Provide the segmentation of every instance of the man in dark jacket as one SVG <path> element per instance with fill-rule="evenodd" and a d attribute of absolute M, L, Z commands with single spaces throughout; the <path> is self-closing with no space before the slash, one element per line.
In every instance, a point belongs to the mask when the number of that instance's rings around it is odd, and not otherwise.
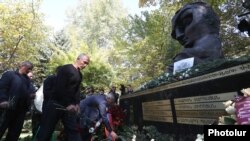
<path fill-rule="evenodd" d="M 26 62 L 22 62 L 18 70 L 16 71 L 8 71 L 3 74 L 1 79 L 0 80 L 0 103 L 1 113 L 0 134 L 0 140 L 7 128 L 8 132 L 5 139 L 7 141 L 17 141 L 20 135 L 23 126 L 25 115 L 29 108 L 30 100 L 30 92 L 31 84 L 30 80 L 27 75 L 33 68 L 33 64 L 28 61 L 24 61 Z"/>
<path fill-rule="evenodd" d="M 35 137 L 37 133 L 40 126 L 42 114 L 42 111 L 44 111 L 44 108 L 45 106 L 48 102 L 53 94 L 55 90 L 54 88 L 56 81 L 56 76 L 58 71 L 60 67 L 59 65 L 56 69 L 54 74 L 50 75 L 44 80 L 42 88 L 43 92 L 43 97 L 42 106 L 40 110 L 40 102 L 42 101 L 38 102 L 38 103 L 38 107 L 34 106 L 32 117 L 32 130 L 33 138 Z M 37 104 L 37 103 L 33 103 L 36 104 Z"/>
<path fill-rule="evenodd" d="M 82 79 L 82 75 L 80 70 L 85 68 L 89 62 L 89 57 L 84 54 L 80 54 L 77 58 L 75 64 L 68 64 L 60 67 L 56 77 L 55 90 L 51 98 L 45 106 L 43 111 L 40 129 L 37 139 L 39 141 L 48 141 L 52 134 L 58 121 L 61 119 L 64 126 L 65 132 L 67 136 L 67 141 L 82 141 L 78 130 L 77 123 L 77 116 L 80 112 L 79 102 L 80 100 L 80 86 Z"/>
<path fill-rule="evenodd" d="M 102 121 L 109 132 L 111 137 L 114 138 L 118 137 L 117 136 L 115 132 L 112 129 L 108 119 L 107 112 L 108 107 L 115 103 L 115 96 L 111 93 L 106 96 L 104 95 L 93 95 L 81 100 L 80 104 L 81 114 L 81 119 L 80 124 L 81 122 L 82 133 L 81 133 L 83 141 L 89 141 L 91 137 L 90 128 L 93 128 L 95 123 L 99 121 L 99 122 Z"/>
<path fill-rule="evenodd" d="M 55 74 L 49 75 L 44 81 L 43 86 L 44 84 L 43 89 L 43 99 L 44 97 L 43 104 L 43 109 L 47 103 L 55 92 L 56 78 L 58 72 L 61 66 L 58 66 L 55 71 Z"/>

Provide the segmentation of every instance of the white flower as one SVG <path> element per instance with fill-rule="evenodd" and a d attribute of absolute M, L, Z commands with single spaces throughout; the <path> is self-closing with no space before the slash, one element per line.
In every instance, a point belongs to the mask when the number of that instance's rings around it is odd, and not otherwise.
<path fill-rule="evenodd" d="M 236 110 L 234 106 L 229 106 L 225 109 L 228 114 L 235 114 Z"/>
<path fill-rule="evenodd" d="M 189 74 L 185 74 L 186 79 L 188 76 L 189 78 Z"/>
<path fill-rule="evenodd" d="M 151 139 L 150 141 L 155 141 L 155 139 Z"/>
<path fill-rule="evenodd" d="M 235 107 L 235 102 L 231 105 L 234 107 Z"/>
<path fill-rule="evenodd" d="M 220 116 L 222 117 L 219 117 L 219 123 L 217 124 L 222 125 L 225 123 L 224 120 L 224 116 Z"/>
<path fill-rule="evenodd" d="M 168 77 L 169 75 L 169 73 L 165 73 L 165 76 Z"/>
<path fill-rule="evenodd" d="M 136 135 L 133 135 L 132 137 L 132 141 L 136 141 Z"/>
<path fill-rule="evenodd" d="M 246 88 L 248 89 L 242 89 L 241 91 L 244 95 L 245 97 L 250 96 L 250 88 Z"/>
<path fill-rule="evenodd" d="M 219 122 L 218 125 L 226 125 L 223 123 Z"/>
<path fill-rule="evenodd" d="M 227 100 L 229 101 L 223 102 L 225 108 L 226 108 L 232 104 L 234 102 L 231 100 Z"/>
<path fill-rule="evenodd" d="M 235 114 L 233 114 L 229 116 L 231 117 L 231 118 L 235 120 L 237 120 L 237 118 Z"/>
<path fill-rule="evenodd" d="M 197 134 L 197 137 L 195 141 L 204 141 L 204 134 Z"/>

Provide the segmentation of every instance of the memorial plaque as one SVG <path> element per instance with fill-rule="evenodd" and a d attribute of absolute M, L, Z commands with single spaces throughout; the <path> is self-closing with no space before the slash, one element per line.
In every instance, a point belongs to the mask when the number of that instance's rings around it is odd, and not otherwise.
<path fill-rule="evenodd" d="M 220 116 L 227 116 L 223 102 L 229 100 L 233 100 L 240 90 L 244 88 L 250 87 L 250 61 L 236 66 L 217 71 L 210 72 L 203 75 L 179 81 L 175 81 L 174 83 L 167 84 L 141 91 L 132 94 L 121 96 L 121 101 L 126 100 L 130 101 L 134 111 L 130 113 L 134 119 L 132 124 L 139 126 L 149 125 L 148 124 L 156 126 L 159 131 L 166 133 L 174 133 L 178 135 L 189 133 L 196 134 L 202 132 L 202 125 L 208 125 L 216 122 Z M 248 124 L 250 120 L 250 102 L 248 100 L 242 103 L 238 103 L 238 109 L 237 113 L 240 124 Z M 232 64 L 225 64 L 225 66 L 230 65 L 234 65 Z"/>
<path fill-rule="evenodd" d="M 199 103 L 189 104 L 185 104 L 175 105 L 175 109 L 178 110 L 210 110 L 214 109 L 212 110 L 224 109 L 224 106 L 222 102 L 210 102 L 208 103 Z"/>
<path fill-rule="evenodd" d="M 145 102 L 144 102 L 141 104 L 146 106 L 147 105 L 151 106 L 156 105 L 170 105 L 170 100 L 159 100 L 159 101 Z"/>
<path fill-rule="evenodd" d="M 161 100 L 157 101 L 143 102 L 142 104 L 143 120 L 153 121 L 168 122 L 173 122 L 172 112 L 171 109 L 170 100 Z"/>
<path fill-rule="evenodd" d="M 168 122 L 173 123 L 173 118 L 171 117 L 155 116 L 151 116 L 145 115 L 143 116 L 143 120 L 152 121 L 164 122 Z"/>
<path fill-rule="evenodd" d="M 143 115 L 155 115 L 159 116 L 157 115 L 164 116 L 171 116 L 172 118 L 172 111 L 153 111 L 147 110 L 143 110 Z"/>
<path fill-rule="evenodd" d="M 229 93 L 211 94 L 213 95 L 199 96 L 180 98 L 174 99 L 176 114 L 176 116 L 178 123 L 191 124 L 204 125 L 202 124 L 210 123 L 212 118 L 214 120 L 221 116 L 226 115 L 225 108 L 223 102 L 228 101 L 226 100 L 234 99 L 237 94 L 237 92 L 227 92 Z"/>
<path fill-rule="evenodd" d="M 226 115 L 227 114 L 225 110 L 209 110 L 211 111 L 206 110 L 203 110 L 199 111 L 176 111 L 176 114 L 177 118 L 182 117 L 195 117 L 206 118 L 210 117 L 208 118 L 212 117 L 217 118 L 223 115 Z"/>
<path fill-rule="evenodd" d="M 222 102 L 229 100 L 234 99 L 237 94 L 237 92 L 230 92 L 228 93 L 216 94 L 204 96 L 198 96 L 192 97 L 180 98 L 174 99 L 174 103 L 177 104 L 193 103 L 200 102 L 209 102 L 224 101 Z"/>
<path fill-rule="evenodd" d="M 203 118 L 177 118 L 177 123 L 182 124 L 186 124 L 201 125 L 209 125 L 213 123 L 215 123 L 213 122 L 217 119 L 215 118 L 209 118 L 211 119 Z"/>
<path fill-rule="evenodd" d="M 171 110 L 171 105 L 158 105 L 148 106 L 150 105 L 144 106 L 143 104 L 143 109 L 146 110 L 147 109 L 152 111 L 157 110 L 162 110 L 160 111 L 167 110 Z"/>
<path fill-rule="evenodd" d="M 133 94 L 129 95 L 125 95 L 121 96 L 121 99 L 123 99 L 135 97 L 143 95 L 151 94 L 157 92 L 166 90 L 170 89 L 184 86 L 189 85 L 206 82 L 207 81 L 209 81 L 221 78 L 235 75 L 243 73 L 248 72 L 250 71 L 250 63 L 245 63 L 247 64 L 243 64 L 236 66 L 232 67 L 222 70 L 210 73 L 200 76 L 184 80 L 172 83 L 154 88 L 143 91 L 137 92 Z"/>

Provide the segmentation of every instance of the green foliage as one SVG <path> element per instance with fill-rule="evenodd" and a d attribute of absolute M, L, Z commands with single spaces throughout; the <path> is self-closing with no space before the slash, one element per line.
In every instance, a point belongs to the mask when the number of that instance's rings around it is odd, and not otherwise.
<path fill-rule="evenodd" d="M 192 0 L 170 1 L 166 0 L 164 1 L 160 1 L 160 9 L 150 13 L 143 14 L 142 18 L 135 15 L 129 23 L 128 30 L 129 35 L 127 40 L 133 48 L 129 54 L 135 54 L 138 56 L 131 59 L 130 63 L 133 64 L 130 66 L 137 66 L 138 70 L 132 72 L 138 72 L 137 75 L 129 73 L 130 75 L 137 76 L 133 83 L 136 83 L 136 87 L 140 83 L 150 80 L 153 81 L 148 82 L 148 86 L 152 87 L 159 84 L 156 80 L 159 78 L 157 75 L 164 71 L 164 67 L 168 66 L 172 61 L 172 58 L 178 53 L 181 48 L 181 45 L 175 41 L 171 39 L 171 19 L 174 14 L 179 8 L 188 3 L 193 2 L 197 2 L 197 0 Z M 249 54 L 249 44 L 250 40 L 244 37 L 237 31 L 237 27 L 235 24 L 235 20 L 236 16 L 246 11 L 241 7 L 241 1 L 210 0 L 203 0 L 211 5 L 216 12 L 219 16 L 221 20 L 221 36 L 224 53 L 226 58 L 230 57 L 237 58 L 244 55 Z M 158 69 L 154 70 L 152 64 L 158 64 L 163 63 L 163 67 L 158 67 Z M 163 28 L 164 33 L 159 30 L 153 30 L 159 28 L 159 29 Z M 150 52 L 146 52 L 149 47 L 151 48 Z M 153 21 L 164 21 L 162 22 L 151 22 Z M 156 59 L 157 57 L 161 57 L 161 59 Z M 141 76 L 141 82 L 138 76 Z M 146 56 L 149 54 L 151 55 L 150 57 Z M 141 1 L 146 3 L 148 1 Z M 154 17 L 158 17 L 155 20 Z M 141 61 L 140 58 L 144 58 Z M 137 62 L 140 65 L 136 65 Z M 151 60 L 150 62 L 146 60 Z M 161 49 L 165 49 L 164 51 Z M 132 62 L 135 61 L 136 63 Z"/>
<path fill-rule="evenodd" d="M 142 85 L 141 86 L 139 90 L 145 90 L 151 88 L 157 87 L 157 86 L 169 84 L 175 82 L 186 79 L 203 75 L 217 71 L 231 67 L 249 62 L 250 62 L 250 57 L 248 56 L 244 56 L 236 59 L 233 58 L 229 59 L 220 59 L 201 63 L 189 69 L 186 69 L 181 72 L 175 74 L 167 73 L 163 73 L 158 77 L 151 80 Z"/>
<path fill-rule="evenodd" d="M 38 49 L 45 38 L 46 32 L 44 27 L 40 18 L 40 14 L 38 12 L 38 8 L 41 2 L 37 1 L 35 2 L 25 1 L 3 0 L 0 4 L 0 34 L 0 53 L 1 71 L 3 71 L 12 68 L 16 68 L 18 62 L 26 60 L 30 60 L 36 64 L 38 59 L 37 57 L 38 53 Z"/>
<path fill-rule="evenodd" d="M 79 2 L 79 5 L 76 11 L 72 11 L 76 14 L 71 15 L 71 28 L 76 28 L 78 31 L 76 35 L 78 40 L 83 40 L 90 48 L 93 46 L 103 47 L 106 48 L 110 48 L 114 47 L 113 40 L 114 35 L 119 31 L 122 18 L 125 17 L 124 11 L 121 5 L 121 0 L 85 0 L 87 1 L 83 1 Z"/>
<path fill-rule="evenodd" d="M 41 82 L 47 75 L 53 73 L 54 69 L 59 65 L 70 63 L 74 62 L 76 56 L 81 52 L 89 54 L 91 58 L 91 64 L 83 71 L 85 79 L 84 85 L 104 86 L 106 87 L 112 84 L 132 84 L 134 88 L 144 83 L 157 78 L 164 72 L 166 67 L 172 62 L 172 59 L 179 51 L 182 48 L 180 44 L 171 38 L 171 19 L 175 12 L 186 3 L 198 1 L 196 0 L 155 0 L 154 2 L 145 0 L 139 1 L 149 7 L 155 4 L 155 2 L 160 4 L 160 8 L 152 11 L 145 11 L 138 15 L 131 16 L 126 17 L 126 12 L 122 7 L 120 0 L 95 0 L 79 1 L 78 7 L 72 12 L 69 18 L 70 24 L 65 30 L 57 33 L 52 40 L 47 28 L 43 25 L 43 15 L 38 12 L 41 1 L 37 0 L 32 1 L 28 0 L 17 1 L 13 0 L 2 0 L 0 4 L 0 68 L 1 72 L 9 69 L 14 69 L 20 61 L 29 60 L 35 63 L 35 80 Z M 233 0 L 234 1 L 218 0 L 202 0 L 212 6 L 221 19 L 221 36 L 224 52 L 226 57 L 230 56 L 236 58 L 250 53 L 249 46 L 250 40 L 237 31 L 237 23 L 236 16 L 248 11 L 241 6 L 241 1 Z"/>
<path fill-rule="evenodd" d="M 165 8 L 166 9 L 155 10 L 150 12 L 144 11 L 141 16 L 135 15 L 136 16 L 131 16 L 124 22 L 123 27 L 125 32 L 121 35 L 117 35 L 116 41 L 116 45 L 117 55 L 110 57 L 116 58 L 112 60 L 119 60 L 119 64 L 123 65 L 117 68 L 117 70 L 123 73 L 119 73 L 119 76 L 126 80 L 125 83 L 132 83 L 136 87 L 142 83 L 156 77 L 160 74 L 164 72 L 167 63 L 171 62 L 172 58 L 179 49 L 180 47 L 177 43 L 172 40 L 170 36 L 171 30 L 170 24 L 171 16 L 174 12 Z"/>
<path fill-rule="evenodd" d="M 82 82 L 84 86 L 91 85 L 95 87 L 108 87 L 111 81 L 112 75 L 110 66 L 107 64 L 106 60 L 101 57 L 103 55 L 105 56 L 104 50 L 95 48 L 97 47 L 92 47 L 91 52 L 87 45 L 83 44 L 80 45 L 82 46 L 76 47 L 71 46 L 69 50 L 65 51 L 57 47 L 53 47 L 53 54 L 51 57 L 50 61 L 47 65 L 48 71 L 47 69 L 47 74 L 52 74 L 57 66 L 74 63 L 77 57 L 80 53 L 85 53 L 89 55 L 91 61 L 89 65 L 82 71 L 84 81 Z"/>
<path fill-rule="evenodd" d="M 53 39 L 54 39 L 52 42 L 54 46 L 58 48 L 63 51 L 67 51 L 69 50 L 71 46 L 71 42 L 69 38 L 69 36 L 68 38 L 64 30 L 62 30 L 60 31 L 55 34 Z"/>
<path fill-rule="evenodd" d="M 229 116 L 224 116 L 224 124 L 227 125 L 235 125 L 236 121 L 236 120 Z"/>
<path fill-rule="evenodd" d="M 105 49 L 99 49 L 99 50 L 95 48 L 96 50 L 90 54 L 91 58 L 91 62 L 89 66 L 84 71 L 84 85 L 91 85 L 95 87 L 109 87 L 112 81 L 113 75 L 111 66 L 106 62 L 108 61 L 104 59 L 106 54 L 104 53 L 105 51 Z"/>
<path fill-rule="evenodd" d="M 116 73 L 117 75 L 116 66 L 117 64 L 113 62 L 119 62 L 119 59 L 115 59 L 109 56 L 115 52 L 114 39 L 116 34 L 121 34 L 121 25 L 123 17 L 125 17 L 125 13 L 121 5 L 121 1 L 117 0 L 98 0 L 94 1 L 90 0 L 79 2 L 78 7 L 73 13 L 70 17 L 71 22 L 68 27 L 67 30 L 70 36 L 70 40 L 72 41 L 72 45 L 75 49 L 75 47 L 83 44 L 87 44 L 86 52 L 90 55 L 91 59 L 91 63 L 84 71 L 84 77 L 86 81 L 83 85 L 92 85 L 98 87 L 109 87 L 111 84 L 116 83 Z"/>

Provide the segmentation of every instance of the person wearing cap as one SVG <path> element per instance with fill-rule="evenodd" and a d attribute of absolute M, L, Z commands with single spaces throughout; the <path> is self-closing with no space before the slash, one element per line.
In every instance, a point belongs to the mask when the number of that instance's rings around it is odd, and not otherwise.
<path fill-rule="evenodd" d="M 1 111 L 0 113 L 1 117 L 0 128 L 0 140 L 2 140 L 2 138 L 6 130 L 8 130 L 7 135 L 6 133 L 5 141 L 17 141 L 20 135 L 23 125 L 26 113 L 29 110 L 31 97 L 30 98 L 31 93 L 30 89 L 32 84 L 31 81 L 27 75 L 28 73 L 32 71 L 33 67 L 32 63 L 28 61 L 23 61 L 20 65 L 17 71 L 8 71 L 4 73 L 3 74 L 0 80 L 0 107 Z"/>
<path fill-rule="evenodd" d="M 108 107 L 114 104 L 115 103 L 115 99 L 114 95 L 110 93 L 111 94 L 103 95 L 94 95 L 90 96 L 85 99 L 81 100 L 80 104 L 81 118 L 80 123 L 82 140 L 84 141 L 88 141 L 91 139 L 91 135 L 90 128 L 97 122 L 101 120 L 104 124 L 109 133 L 112 138 L 117 138 L 117 134 L 112 130 L 110 123 L 108 119 L 107 112 Z"/>

